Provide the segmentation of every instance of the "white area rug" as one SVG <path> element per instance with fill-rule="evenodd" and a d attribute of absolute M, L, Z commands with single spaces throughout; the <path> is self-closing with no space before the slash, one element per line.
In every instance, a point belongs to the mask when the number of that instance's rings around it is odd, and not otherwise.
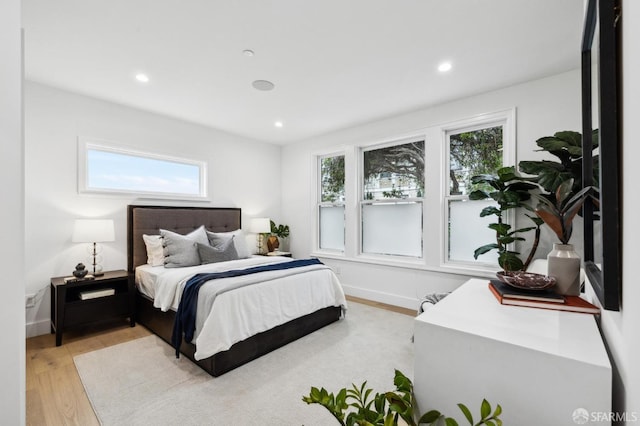
<path fill-rule="evenodd" d="M 377 393 L 393 389 L 394 368 L 413 378 L 413 317 L 351 302 L 345 318 L 217 378 L 211 377 L 183 356 L 177 360 L 171 347 L 154 335 L 74 357 L 74 362 L 96 414 L 103 425 L 306 425 L 338 425 L 337 421 L 322 406 L 305 404 L 300 398 L 309 393 L 311 386 L 324 387 L 331 392 L 366 381 Z"/>

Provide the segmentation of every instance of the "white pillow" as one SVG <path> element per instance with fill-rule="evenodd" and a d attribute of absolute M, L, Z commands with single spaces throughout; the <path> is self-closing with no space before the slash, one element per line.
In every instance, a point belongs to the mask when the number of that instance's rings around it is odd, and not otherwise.
<path fill-rule="evenodd" d="M 213 247 L 219 247 L 226 244 L 224 243 L 233 238 L 233 242 L 239 259 L 251 257 L 251 252 L 249 249 L 244 232 L 240 229 L 234 231 L 228 232 L 216 233 L 208 231 L 206 232 L 209 240 L 209 244 Z"/>
<path fill-rule="evenodd" d="M 148 258 L 147 263 L 152 266 L 160 266 L 164 264 L 164 254 L 162 240 L 160 235 L 148 235 L 144 234 L 143 238 L 146 248 Z"/>

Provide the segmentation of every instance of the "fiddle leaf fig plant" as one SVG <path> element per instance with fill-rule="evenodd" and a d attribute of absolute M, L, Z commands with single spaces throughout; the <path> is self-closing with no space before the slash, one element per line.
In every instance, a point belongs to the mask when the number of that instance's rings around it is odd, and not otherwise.
<path fill-rule="evenodd" d="M 400 419 L 408 426 L 429 425 L 434 425 L 458 426 L 458 422 L 454 419 L 446 416 L 436 410 L 431 410 L 419 417 L 414 410 L 415 400 L 412 381 L 399 370 L 395 370 L 394 382 L 396 390 L 372 395 L 373 390 L 367 387 L 366 381 L 358 388 L 354 383 L 350 389 L 343 388 L 334 395 L 323 388 L 312 387 L 309 396 L 303 396 L 302 400 L 308 404 L 318 404 L 326 408 L 342 426 L 397 426 Z M 499 417 L 503 411 L 499 404 L 494 411 L 489 402 L 483 399 L 480 411 L 480 420 L 475 422 L 469 409 L 463 404 L 457 405 L 470 425 L 475 426 L 485 425 L 489 426 L 502 425 L 502 421 Z"/>
<path fill-rule="evenodd" d="M 540 235 L 540 227 L 543 222 L 540 218 L 534 215 L 525 215 L 532 221 L 533 226 L 516 229 L 506 222 L 506 215 L 509 210 L 520 208 L 533 212 L 533 208 L 528 203 L 531 197 L 531 191 L 539 187 L 527 180 L 529 179 L 516 175 L 514 167 L 505 167 L 498 170 L 496 175 L 481 175 L 473 176 L 471 182 L 482 189 L 473 190 L 469 195 L 469 200 L 482 200 L 493 199 L 498 205 L 485 207 L 480 213 L 480 217 L 495 216 L 497 221 L 489 224 L 489 228 L 495 231 L 496 235 L 495 242 L 481 246 L 474 251 L 474 259 L 493 250 L 498 250 L 498 264 L 506 271 L 526 271 L 537 249 Z M 533 230 L 535 231 L 533 244 L 527 259 L 523 262 L 520 257 L 520 253 L 509 249 L 511 243 L 526 240 L 520 235 Z"/>
<path fill-rule="evenodd" d="M 559 162 L 546 160 L 540 161 L 519 161 L 519 172 L 536 176 L 532 178 L 548 193 L 554 193 L 563 182 L 573 178 L 572 192 L 576 193 L 582 189 L 582 134 L 574 131 L 560 131 L 551 136 L 546 136 L 537 140 L 536 144 L 542 149 L 538 151 L 546 151 L 558 158 Z M 598 187 L 599 175 L 599 157 L 596 152 L 592 157 L 593 179 L 594 184 Z M 592 142 L 594 151 L 599 145 L 599 131 L 595 128 L 592 135 Z"/>

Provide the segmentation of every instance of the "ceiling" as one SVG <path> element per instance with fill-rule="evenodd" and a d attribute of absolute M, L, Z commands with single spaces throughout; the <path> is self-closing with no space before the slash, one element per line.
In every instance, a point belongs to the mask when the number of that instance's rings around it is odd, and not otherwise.
<path fill-rule="evenodd" d="M 281 144 L 299 141 L 328 132 L 578 68 L 583 9 L 583 0 L 174 0 L 23 0 L 23 23 L 25 30 L 25 76 L 30 80 L 200 124 L 258 140 Z M 257 91 L 251 83 L 259 78 L 276 84 L 273 91 Z M 436 67 L 445 60 L 454 66 L 448 73 L 439 73 Z M 141 71 L 149 75 L 149 83 L 140 83 L 133 77 Z M 245 49 L 253 50 L 254 56 L 242 54 Z M 273 125 L 278 119 L 284 125 L 279 129 Z"/>

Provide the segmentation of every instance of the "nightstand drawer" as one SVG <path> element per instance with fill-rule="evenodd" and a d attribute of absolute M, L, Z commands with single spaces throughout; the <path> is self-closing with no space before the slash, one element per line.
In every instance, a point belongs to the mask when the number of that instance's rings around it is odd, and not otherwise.
<path fill-rule="evenodd" d="M 89 300 L 69 302 L 66 304 L 65 317 L 63 321 L 64 326 L 69 326 L 83 324 L 91 322 L 96 322 L 117 317 L 127 316 L 131 311 L 129 294 L 114 294 L 116 295 L 107 296 Z"/>

